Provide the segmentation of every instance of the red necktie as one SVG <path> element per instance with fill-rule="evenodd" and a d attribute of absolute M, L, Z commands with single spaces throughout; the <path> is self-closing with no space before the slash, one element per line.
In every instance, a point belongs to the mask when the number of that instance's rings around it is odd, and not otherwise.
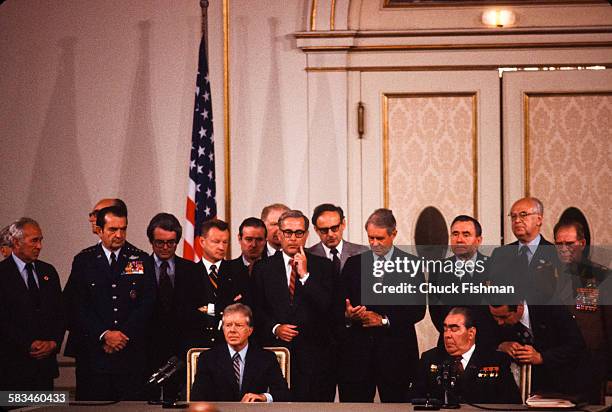
<path fill-rule="evenodd" d="M 295 291 L 295 287 L 296 283 L 297 275 L 294 259 L 289 259 L 289 263 L 291 267 L 291 271 L 289 284 L 289 288 L 290 298 L 292 302 L 294 297 Z"/>

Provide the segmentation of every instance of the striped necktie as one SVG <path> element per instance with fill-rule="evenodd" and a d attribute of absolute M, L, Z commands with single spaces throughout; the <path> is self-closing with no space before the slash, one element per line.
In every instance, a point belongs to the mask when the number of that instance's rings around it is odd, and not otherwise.
<path fill-rule="evenodd" d="M 237 351 L 233 356 L 232 358 L 233 362 L 233 367 L 236 380 L 237 383 L 239 388 L 241 387 L 241 383 L 240 379 L 241 375 L 240 371 L 241 363 L 241 357 L 240 355 Z"/>

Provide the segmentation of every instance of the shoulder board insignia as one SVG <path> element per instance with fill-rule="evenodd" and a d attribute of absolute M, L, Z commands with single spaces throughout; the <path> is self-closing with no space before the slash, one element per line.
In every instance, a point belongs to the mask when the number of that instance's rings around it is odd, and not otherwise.
<path fill-rule="evenodd" d="M 95 250 L 97 245 L 93 245 L 95 246 L 91 246 L 81 250 L 79 253 L 89 253 Z"/>

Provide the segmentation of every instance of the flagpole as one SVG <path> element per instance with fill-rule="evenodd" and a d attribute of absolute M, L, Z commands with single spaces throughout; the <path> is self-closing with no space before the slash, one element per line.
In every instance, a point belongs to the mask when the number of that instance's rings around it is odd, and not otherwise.
<path fill-rule="evenodd" d="M 228 223 L 231 234 L 231 169 L 230 164 L 231 160 L 230 151 L 230 108 L 229 69 L 230 71 L 229 62 L 229 0 L 223 0 L 223 35 L 224 43 L 223 45 L 224 57 L 224 130 L 225 173 L 225 217 L 225 221 Z M 231 241 L 228 246 L 227 255 L 231 259 Z"/>
<path fill-rule="evenodd" d="M 206 46 L 206 51 L 207 61 L 208 59 L 208 11 L 209 1 L 207 0 L 200 0 L 200 6 L 202 10 L 202 35 L 204 38 Z"/>

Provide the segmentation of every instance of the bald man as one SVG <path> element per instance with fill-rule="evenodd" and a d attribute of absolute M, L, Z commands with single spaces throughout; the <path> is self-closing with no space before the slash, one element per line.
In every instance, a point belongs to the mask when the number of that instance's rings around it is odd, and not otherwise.
<path fill-rule="evenodd" d="M 98 234 L 98 228 L 96 224 L 96 220 L 98 211 L 104 208 L 112 206 L 118 206 L 122 208 L 127 212 L 127 207 L 123 200 L 116 198 L 103 198 L 96 203 L 93 208 L 91 212 L 88 213 L 88 219 L 90 223 L 92 233 L 96 235 Z"/>
<path fill-rule="evenodd" d="M 554 245 L 545 239 L 540 232 L 543 220 L 544 208 L 540 200 L 534 197 L 527 197 L 518 200 L 512 205 L 509 215 L 513 233 L 517 239 L 515 242 L 495 249 L 490 259 L 490 275 L 493 284 L 515 286 L 515 293 L 510 296 L 497 296 L 505 302 L 517 303 L 525 298 L 531 305 L 544 304 L 562 304 L 570 301 L 571 286 L 566 276 L 560 276 L 560 263 Z"/>

